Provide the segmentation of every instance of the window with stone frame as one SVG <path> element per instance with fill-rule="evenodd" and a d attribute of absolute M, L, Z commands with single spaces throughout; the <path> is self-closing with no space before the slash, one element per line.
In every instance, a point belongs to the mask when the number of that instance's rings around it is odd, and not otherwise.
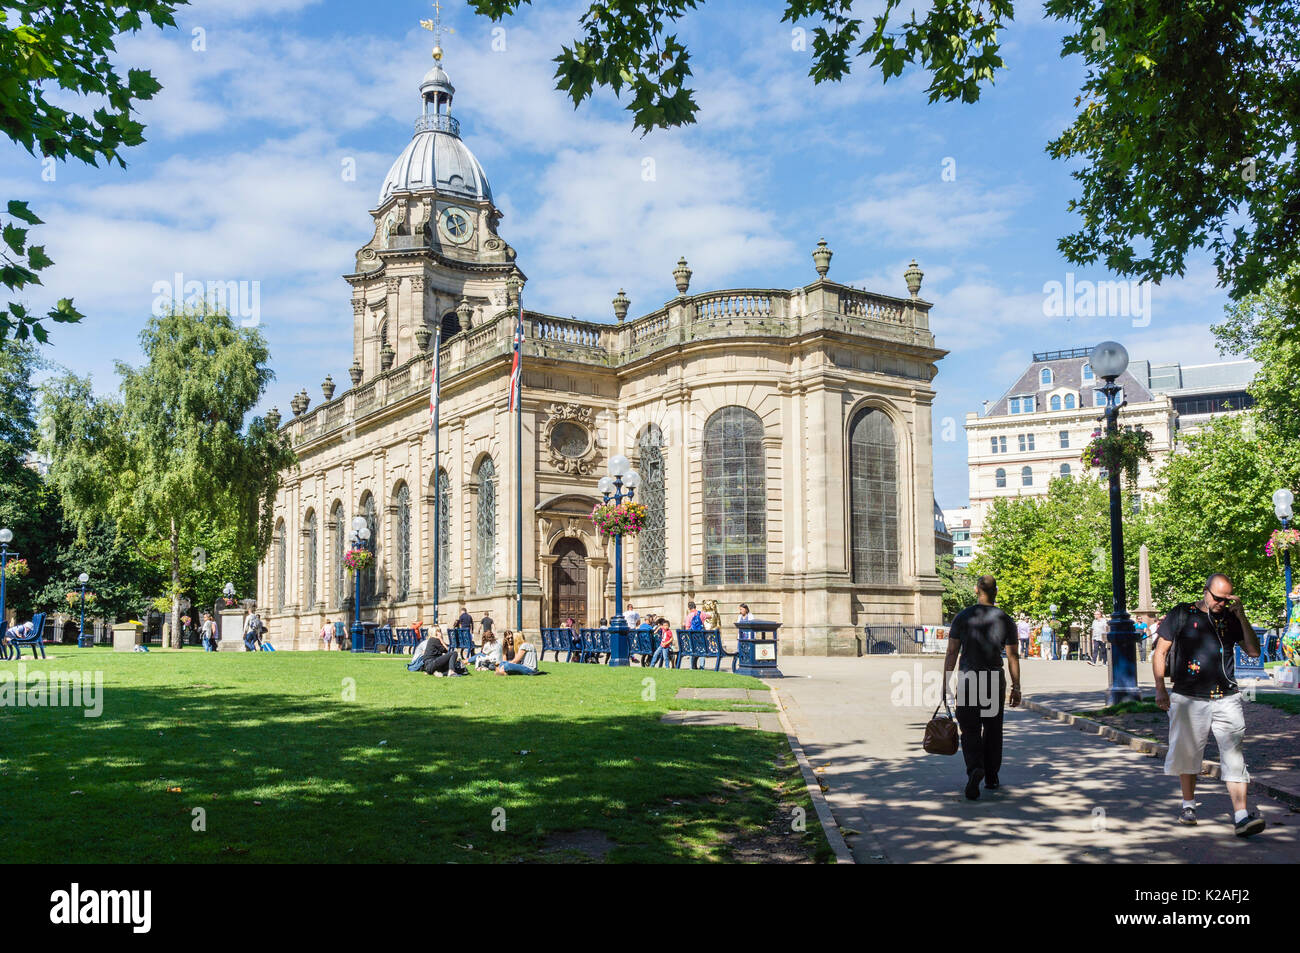
<path fill-rule="evenodd" d="M 665 474 L 662 450 L 663 440 L 661 431 L 656 425 L 649 425 L 638 442 L 641 483 L 638 495 L 647 508 L 646 524 L 637 538 L 638 556 L 638 586 L 643 589 L 653 589 L 663 585 L 666 553 L 665 522 Z"/>
<path fill-rule="evenodd" d="M 438 578 L 435 582 L 438 598 L 444 599 L 448 596 L 449 590 L 451 547 L 451 494 L 449 477 L 445 469 L 439 469 L 436 488 L 439 502 L 438 523 L 436 534 L 439 556 Z"/>
<path fill-rule="evenodd" d="M 395 556 L 396 560 L 395 573 L 395 599 L 400 602 L 406 600 L 410 593 L 411 567 L 411 515 L 409 486 L 403 482 L 399 487 L 395 496 Z"/>
<path fill-rule="evenodd" d="M 370 567 L 361 572 L 361 606 L 373 606 L 377 599 L 378 567 L 379 563 L 377 506 L 373 494 L 366 492 L 362 499 L 361 514 L 369 531 L 370 535 L 364 546 L 374 557 Z"/>
<path fill-rule="evenodd" d="M 305 572 L 304 577 L 305 588 L 304 601 L 304 609 L 308 611 L 314 610 L 317 602 L 317 559 L 318 543 L 317 520 L 315 509 L 308 511 L 304 523 Z"/>
<path fill-rule="evenodd" d="M 284 610 L 286 603 L 287 560 L 287 538 L 285 525 L 282 519 L 277 525 L 275 532 L 275 564 L 276 568 L 275 587 L 275 603 L 277 610 Z"/>
<path fill-rule="evenodd" d="M 704 585 L 709 586 L 739 586 L 767 583 L 767 549 L 765 456 L 762 444 L 763 426 L 761 419 L 751 410 L 737 405 L 717 410 L 704 425 L 703 440 Z"/>
<path fill-rule="evenodd" d="M 348 593 L 346 568 L 344 564 L 344 557 L 347 550 L 347 522 L 342 502 L 336 501 L 331 510 L 330 523 L 331 521 L 333 571 L 332 572 L 333 584 L 332 588 L 333 604 L 334 608 L 341 608 Z"/>
<path fill-rule="evenodd" d="M 495 468 L 490 458 L 485 458 L 479 466 L 476 474 L 478 491 L 477 496 L 475 566 L 475 591 L 479 594 L 491 593 L 496 581 L 495 566 L 497 544 Z"/>
<path fill-rule="evenodd" d="M 867 407 L 856 415 L 850 428 L 849 448 L 850 520 L 853 581 L 860 584 L 897 582 L 900 574 L 898 467 L 897 441 L 893 424 L 883 411 Z"/>

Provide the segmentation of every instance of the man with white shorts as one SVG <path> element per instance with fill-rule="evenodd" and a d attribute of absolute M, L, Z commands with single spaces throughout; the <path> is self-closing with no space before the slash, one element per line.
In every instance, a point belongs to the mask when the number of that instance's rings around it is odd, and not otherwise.
<path fill-rule="evenodd" d="M 1227 576 L 1215 572 L 1207 580 L 1201 601 L 1176 605 L 1160 623 L 1152 662 L 1158 707 L 1169 712 L 1169 747 L 1164 773 L 1180 777 L 1182 804 L 1178 822 L 1187 825 L 1196 825 L 1195 788 L 1209 734 L 1213 732 L 1220 752 L 1221 773 L 1233 806 L 1235 835 L 1247 838 L 1265 829 L 1265 820 L 1247 809 L 1248 774 L 1242 749 L 1245 726 L 1242 701 L 1235 678 L 1235 647 L 1239 642 L 1248 656 L 1259 657 L 1260 645 Z M 1172 695 L 1166 691 L 1164 682 L 1167 671 L 1173 682 Z"/>

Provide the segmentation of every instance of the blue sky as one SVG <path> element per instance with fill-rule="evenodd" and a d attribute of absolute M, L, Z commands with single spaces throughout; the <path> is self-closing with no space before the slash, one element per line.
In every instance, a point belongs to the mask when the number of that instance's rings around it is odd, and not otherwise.
<path fill-rule="evenodd" d="M 1220 319 L 1225 301 L 1206 257 L 1193 259 L 1185 277 L 1154 288 L 1149 325 L 1136 328 L 1128 317 L 1044 317 L 1045 282 L 1113 279 L 1104 269 L 1072 269 L 1056 251 L 1056 240 L 1077 226 L 1065 205 L 1077 193 L 1067 165 L 1049 158 L 1043 146 L 1070 122 L 1083 67 L 1059 56 L 1061 28 L 1029 4 L 1005 38 L 1007 67 L 977 105 L 928 104 L 923 76 L 914 72 L 883 86 L 861 59 L 846 83 L 814 87 L 780 3 L 710 1 L 682 22 L 678 33 L 692 50 L 699 125 L 640 137 L 617 101 L 605 94 L 576 111 L 553 86 L 553 56 L 577 35 L 582 4 L 539 3 L 495 29 L 457 0 L 447 0 L 442 18 L 455 32 L 443 41 L 463 137 L 485 167 L 504 217 L 500 232 L 518 251 L 530 308 L 592 320 L 613 320 L 609 301 L 622 286 L 636 316 L 674 296 L 672 269 L 681 254 L 691 262 L 693 291 L 732 287 L 797 287 L 816 278 L 810 253 L 821 237 L 835 250 L 829 278 L 895 295 L 907 294 L 902 274 L 913 256 L 920 262 L 938 344 L 952 353 L 940 363 L 934 414 L 936 488 L 942 506 L 961 505 L 967 498 L 965 415 L 1003 393 L 1035 351 L 1120 339 L 1135 358 L 1200 362 L 1218 359 L 1207 326 Z M 165 87 L 141 112 L 149 142 L 128 152 L 127 170 L 58 165 L 51 183 L 37 160 L 9 144 L 0 147 L 0 180 L 6 197 L 25 198 L 47 223 L 36 233 L 57 263 L 28 301 L 39 309 L 68 294 L 88 317 L 79 328 L 55 327 L 49 358 L 113 390 L 113 360 L 140 361 L 137 336 L 152 306 L 156 281 L 259 281 L 263 327 L 277 377 L 263 403 L 287 414 L 291 396 L 304 387 L 316 402 L 326 372 L 344 387 L 352 357 L 350 291 L 341 278 L 372 231 L 369 212 L 388 167 L 409 140 L 432 38 L 417 25 L 433 8 L 415 0 L 365 4 L 335 0 L 202 0 L 179 12 L 177 30 L 147 30 L 118 44 L 122 64 L 150 68 Z M 646 159 L 654 160 L 654 181 L 642 177 Z"/>

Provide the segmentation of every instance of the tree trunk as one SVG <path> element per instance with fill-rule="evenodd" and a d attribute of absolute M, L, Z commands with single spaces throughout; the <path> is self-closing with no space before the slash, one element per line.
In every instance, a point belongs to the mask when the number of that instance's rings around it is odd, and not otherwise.
<path fill-rule="evenodd" d="M 179 535 L 174 517 L 171 521 L 170 547 L 171 565 L 172 597 L 171 626 L 171 648 L 181 649 L 183 637 L 180 629 L 180 620 L 179 599 L 180 588 Z"/>

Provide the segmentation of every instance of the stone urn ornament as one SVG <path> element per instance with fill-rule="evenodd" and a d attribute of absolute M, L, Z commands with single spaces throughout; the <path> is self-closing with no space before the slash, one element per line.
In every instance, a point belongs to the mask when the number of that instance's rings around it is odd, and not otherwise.
<path fill-rule="evenodd" d="M 617 320 L 620 324 L 625 320 L 630 306 L 630 300 L 626 295 L 625 290 L 620 288 L 617 295 L 612 301 L 614 312 Z"/>
<path fill-rule="evenodd" d="M 466 297 L 462 297 L 456 308 L 459 324 L 462 331 L 469 330 L 472 326 L 473 307 Z M 516 302 L 518 295 L 518 290 L 516 290 Z"/>
<path fill-rule="evenodd" d="M 358 359 L 354 361 L 349 370 L 349 375 L 354 387 L 359 385 L 363 376 L 363 369 Z"/>
<path fill-rule="evenodd" d="M 273 407 L 265 414 L 265 421 L 272 431 L 278 430 L 282 419 L 282 416 L 277 407 Z"/>
<path fill-rule="evenodd" d="M 427 350 L 432 333 L 427 325 L 423 323 L 416 327 L 414 334 L 416 339 L 418 349 L 422 352 Z"/>
<path fill-rule="evenodd" d="M 688 266 L 687 261 L 683 255 L 679 260 L 676 267 L 673 272 L 676 288 L 680 295 L 685 295 L 688 289 L 693 272 Z"/>
<path fill-rule="evenodd" d="M 833 256 L 833 251 L 829 248 L 825 239 L 821 239 L 818 243 L 816 249 L 811 253 L 814 260 L 816 272 L 820 278 L 825 278 L 828 272 L 831 260 Z"/>
<path fill-rule="evenodd" d="M 390 370 L 394 363 L 396 354 L 391 345 L 387 344 L 380 351 L 381 370 L 386 372 Z"/>
<path fill-rule="evenodd" d="M 922 282 L 923 273 L 919 268 L 916 260 L 913 258 L 904 276 L 910 295 L 914 298 L 918 297 Z"/>
<path fill-rule="evenodd" d="M 328 373 L 321 385 L 322 392 L 326 402 L 331 401 L 336 390 L 336 386 L 331 377 Z"/>

